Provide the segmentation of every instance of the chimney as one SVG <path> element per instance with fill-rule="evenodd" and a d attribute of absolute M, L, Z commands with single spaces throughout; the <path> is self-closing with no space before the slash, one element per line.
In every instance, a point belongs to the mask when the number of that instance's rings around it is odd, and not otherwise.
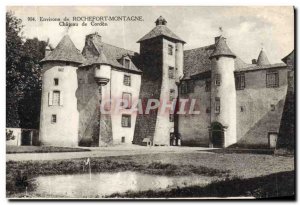
<path fill-rule="evenodd" d="M 256 59 L 252 59 L 252 64 L 257 64 Z"/>
<path fill-rule="evenodd" d="M 98 32 L 93 33 L 88 35 L 86 35 L 85 44 L 90 45 L 90 43 L 91 41 L 101 43 L 101 39 L 102 41 L 100 34 L 99 36 Z"/>
<path fill-rule="evenodd" d="M 220 40 L 218 39 L 223 38 L 225 41 L 226 43 L 226 38 L 221 35 L 216 37 L 215 38 L 215 44 Z"/>

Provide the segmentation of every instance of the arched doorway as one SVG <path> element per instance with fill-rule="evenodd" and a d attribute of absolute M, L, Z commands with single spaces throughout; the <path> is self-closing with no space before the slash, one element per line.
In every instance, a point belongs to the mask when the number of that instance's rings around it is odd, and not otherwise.
<path fill-rule="evenodd" d="M 217 148 L 223 148 L 225 144 L 224 141 L 224 128 L 225 128 L 221 123 L 217 122 L 213 122 L 211 125 L 210 130 L 210 134 L 212 147 Z"/>

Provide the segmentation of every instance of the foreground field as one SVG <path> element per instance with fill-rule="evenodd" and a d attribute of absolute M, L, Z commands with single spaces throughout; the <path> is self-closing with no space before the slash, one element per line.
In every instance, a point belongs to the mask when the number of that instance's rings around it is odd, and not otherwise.
<path fill-rule="evenodd" d="M 294 195 L 294 158 L 290 157 L 269 155 L 261 154 L 211 153 L 196 151 L 192 153 L 164 153 L 141 155 L 98 158 L 91 158 L 91 169 L 93 173 L 106 172 L 137 171 L 142 173 L 171 176 L 188 176 L 190 175 L 209 176 L 214 178 L 214 182 L 205 187 L 180 187 L 173 189 L 161 191 L 133 192 L 115 194 L 109 197 L 152 197 L 156 198 L 165 197 L 179 197 L 240 196 L 269 197 L 288 196 Z M 29 194 L 35 187 L 30 182 L 34 177 L 42 175 L 75 174 L 83 173 L 83 169 L 84 159 L 72 159 L 68 160 L 36 161 L 23 161 L 15 162 L 11 161 L 7 162 L 7 197 L 22 197 L 24 194 L 24 186 L 16 185 L 16 178 L 20 175 L 27 177 Z M 28 197 L 39 197 L 33 195 Z"/>

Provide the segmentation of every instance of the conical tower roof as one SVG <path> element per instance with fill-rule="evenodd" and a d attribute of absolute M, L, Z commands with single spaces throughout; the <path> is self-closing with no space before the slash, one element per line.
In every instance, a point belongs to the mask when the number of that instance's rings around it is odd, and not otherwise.
<path fill-rule="evenodd" d="M 48 54 L 45 58 L 40 61 L 43 63 L 49 61 L 58 61 L 73 62 L 81 64 L 82 63 L 86 60 L 84 58 L 82 55 L 76 47 L 68 35 L 65 35 L 62 39 L 58 44 L 55 49 Z"/>
<path fill-rule="evenodd" d="M 220 36 L 218 41 L 216 42 L 214 51 L 212 53 L 209 58 L 212 59 L 213 57 L 226 56 L 236 58 L 236 55 L 231 51 L 226 42 L 226 38 L 225 38 L 221 36 Z"/>
<path fill-rule="evenodd" d="M 260 51 L 260 53 L 257 60 L 257 65 L 261 65 L 259 66 L 264 65 L 269 65 L 270 63 L 268 59 L 266 54 L 263 49 Z"/>
<path fill-rule="evenodd" d="M 143 41 L 151 39 L 156 37 L 163 36 L 167 37 L 180 42 L 185 43 L 185 41 L 184 41 L 170 30 L 166 25 L 167 25 L 167 21 L 161 16 L 155 21 L 156 26 L 148 33 L 139 40 L 138 39 L 138 43 L 142 42 Z"/>

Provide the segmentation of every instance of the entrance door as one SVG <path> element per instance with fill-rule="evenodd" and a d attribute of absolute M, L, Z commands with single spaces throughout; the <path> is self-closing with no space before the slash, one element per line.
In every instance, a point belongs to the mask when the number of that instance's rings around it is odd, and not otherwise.
<path fill-rule="evenodd" d="M 269 148 L 276 148 L 277 141 L 278 135 L 278 133 L 269 133 L 268 139 L 269 143 Z"/>
<path fill-rule="evenodd" d="M 176 144 L 175 139 L 175 135 L 172 131 L 172 133 L 170 133 L 170 146 L 175 146 Z"/>
<path fill-rule="evenodd" d="M 222 124 L 217 122 L 214 122 L 213 124 L 212 122 L 211 129 L 212 127 L 211 132 L 211 138 L 212 138 L 211 140 L 214 148 L 223 148 L 224 146 L 224 132 Z"/>
<path fill-rule="evenodd" d="M 21 144 L 22 146 L 26 146 L 31 145 L 32 135 L 32 131 L 30 130 L 22 130 L 21 139 Z"/>

